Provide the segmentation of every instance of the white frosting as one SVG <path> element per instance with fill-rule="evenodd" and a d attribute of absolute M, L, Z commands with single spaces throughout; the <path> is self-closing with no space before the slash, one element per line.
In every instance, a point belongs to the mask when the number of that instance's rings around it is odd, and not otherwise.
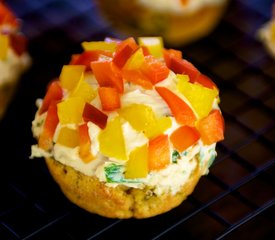
<path fill-rule="evenodd" d="M 227 1 L 225 0 L 189 0 L 187 4 L 185 5 L 183 4 L 181 0 L 138 0 L 140 4 L 148 8 L 150 8 L 156 11 L 163 12 L 169 12 L 181 14 L 186 13 L 191 13 L 196 11 L 200 9 L 205 6 L 212 5 L 218 5 L 223 4 Z"/>

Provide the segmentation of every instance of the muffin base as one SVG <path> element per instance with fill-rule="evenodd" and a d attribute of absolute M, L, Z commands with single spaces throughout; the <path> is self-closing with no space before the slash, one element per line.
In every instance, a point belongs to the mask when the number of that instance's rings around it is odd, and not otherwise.
<path fill-rule="evenodd" d="M 226 2 L 211 6 L 206 6 L 192 13 L 179 14 L 177 13 L 165 13 L 159 12 L 146 8 L 138 3 L 138 1 L 114 0 L 115 1 L 101 0 L 96 2 L 104 15 L 117 30 L 124 34 L 134 36 L 162 36 L 167 44 L 173 46 L 177 46 L 186 44 L 201 38 L 207 35 L 215 28 L 222 16 L 227 6 Z"/>
<path fill-rule="evenodd" d="M 198 165 L 191 175 L 188 181 L 182 186 L 181 190 L 174 195 L 169 194 L 165 194 L 158 196 L 154 194 L 150 189 L 136 189 L 123 186 L 111 187 L 106 186 L 105 182 L 101 182 L 95 177 L 87 176 L 72 168 L 73 167 L 66 166 L 51 158 L 46 158 L 45 160 L 49 170 L 54 179 L 60 187 L 65 196 L 72 202 L 82 208 L 92 213 L 111 218 L 118 218 L 122 219 L 129 218 L 147 218 L 164 213 L 181 204 L 194 189 L 201 176 Z"/>

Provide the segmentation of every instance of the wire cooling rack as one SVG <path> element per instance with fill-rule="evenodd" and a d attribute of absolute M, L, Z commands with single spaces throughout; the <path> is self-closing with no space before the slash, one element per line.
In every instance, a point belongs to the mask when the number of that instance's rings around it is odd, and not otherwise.
<path fill-rule="evenodd" d="M 33 59 L 33 66 L 22 78 L 20 85 L 4 119 L 0 123 L 1 176 L 0 187 L 0 240 L 29 239 L 33 240 L 42 239 L 200 239 L 275 239 L 274 207 L 275 197 L 275 80 L 275 61 L 270 58 L 260 42 L 256 38 L 257 29 L 270 18 L 272 0 L 232 0 L 222 21 L 215 31 L 206 38 L 181 49 L 185 57 L 195 64 L 204 73 L 214 79 L 220 89 L 221 106 L 226 122 L 225 140 L 217 145 L 218 157 L 212 166 L 208 175 L 202 178 L 191 196 L 179 206 L 169 212 L 152 218 L 141 220 L 132 219 L 126 220 L 109 219 L 88 213 L 68 202 L 50 176 L 43 160 L 29 160 L 30 145 L 34 143 L 30 129 L 32 119 L 36 110 L 34 103 L 36 98 L 43 96 L 47 82 L 58 75 L 62 65 L 69 61 L 70 55 L 77 52 L 81 41 L 99 39 L 115 35 L 106 22 L 102 21 L 94 3 L 88 0 L 77 1 L 71 0 L 43 0 L 37 1 L 12 0 L 6 1 L 24 22 L 23 30 L 30 40 L 29 48 Z"/>

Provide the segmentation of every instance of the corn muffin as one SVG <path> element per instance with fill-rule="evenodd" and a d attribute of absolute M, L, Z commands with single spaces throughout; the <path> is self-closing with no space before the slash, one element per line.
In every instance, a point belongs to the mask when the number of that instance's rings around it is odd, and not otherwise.
<path fill-rule="evenodd" d="M 44 99 L 37 99 L 38 110 L 32 123 L 32 132 L 38 143 L 32 146 L 32 157 L 44 157 L 51 174 L 66 196 L 74 203 L 90 212 L 112 218 L 147 218 L 166 212 L 177 206 L 191 193 L 202 175 L 206 174 L 216 155 L 215 147 L 217 142 L 224 139 L 224 122 L 219 106 L 219 91 L 214 82 L 203 74 L 191 63 L 182 57 L 182 53 L 178 50 L 164 48 L 162 37 L 141 37 L 136 40 L 131 37 L 124 40 L 107 38 L 103 41 L 82 42 L 84 52 L 73 55 L 69 64 L 63 66 L 59 78 L 50 82 Z"/>

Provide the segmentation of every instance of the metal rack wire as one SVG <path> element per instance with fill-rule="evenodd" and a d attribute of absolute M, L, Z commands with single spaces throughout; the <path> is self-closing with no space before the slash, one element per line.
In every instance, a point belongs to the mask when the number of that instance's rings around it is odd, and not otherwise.
<path fill-rule="evenodd" d="M 226 122 L 225 140 L 217 145 L 218 156 L 207 176 L 202 178 L 192 195 L 178 207 L 167 213 L 152 218 L 141 220 L 132 219 L 126 220 L 109 219 L 88 213 L 71 204 L 62 194 L 50 176 L 43 161 L 28 159 L 33 139 L 30 132 L 30 124 L 35 112 L 34 100 L 43 94 L 45 85 L 51 78 L 56 76 L 58 71 L 71 54 L 78 50 L 77 44 L 85 39 L 99 39 L 114 34 L 106 23 L 102 22 L 93 2 L 88 0 L 82 1 L 65 0 L 21 1 L 11 0 L 7 2 L 25 22 L 23 30 L 30 38 L 30 51 L 34 59 L 34 66 L 23 78 L 16 95 L 5 117 L 0 124 L 1 140 L 1 156 L 0 239 L 109 239 L 113 238 L 128 239 L 275 239 L 275 214 L 274 210 L 275 196 L 275 60 L 271 59 L 256 37 L 256 30 L 270 18 L 272 1 L 255 0 L 251 1 L 241 0 L 232 1 L 224 18 L 215 31 L 206 38 L 181 49 L 185 57 L 195 64 L 203 72 L 212 77 L 220 88 L 221 106 Z M 65 7 L 66 11 L 60 11 Z"/>

